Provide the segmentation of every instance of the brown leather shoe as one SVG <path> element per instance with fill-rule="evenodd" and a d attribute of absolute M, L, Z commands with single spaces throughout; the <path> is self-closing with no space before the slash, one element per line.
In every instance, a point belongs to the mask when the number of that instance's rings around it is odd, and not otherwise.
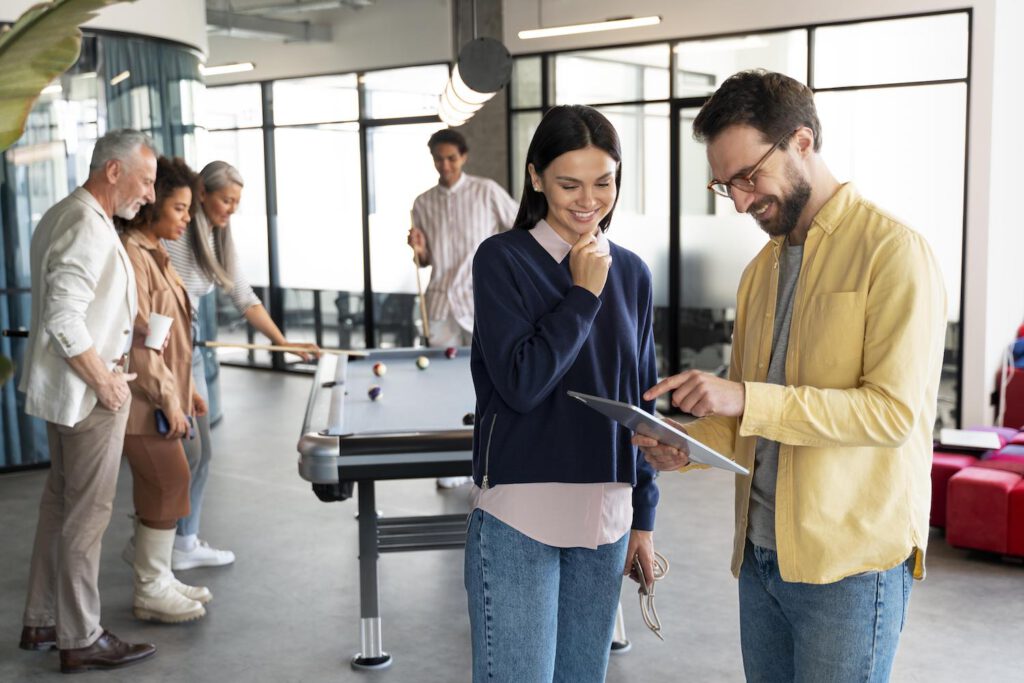
<path fill-rule="evenodd" d="M 22 631 L 19 646 L 21 649 L 38 651 L 56 649 L 57 645 L 56 640 L 56 630 L 55 626 L 39 627 L 24 626 Z"/>
<path fill-rule="evenodd" d="M 90 670 L 115 668 L 138 662 L 155 654 L 156 646 L 146 643 L 136 644 L 125 643 L 108 631 L 104 630 L 103 634 L 89 647 L 74 649 L 60 649 L 61 672 L 66 673 L 75 673 Z"/>

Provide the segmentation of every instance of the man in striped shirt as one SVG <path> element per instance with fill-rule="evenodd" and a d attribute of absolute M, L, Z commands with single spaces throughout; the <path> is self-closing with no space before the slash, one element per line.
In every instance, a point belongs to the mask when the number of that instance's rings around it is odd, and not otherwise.
<path fill-rule="evenodd" d="M 439 178 L 438 184 L 417 197 L 412 208 L 413 227 L 409 231 L 408 243 L 414 250 L 421 266 L 432 266 L 431 278 L 425 293 L 426 307 L 430 330 L 430 344 L 437 347 L 464 346 L 470 344 L 474 318 L 471 270 L 473 257 L 479 244 L 492 234 L 511 228 L 519 206 L 499 184 L 492 180 L 463 173 L 462 168 L 468 157 L 468 148 L 464 137 L 456 131 L 445 128 L 432 135 L 428 144 Z"/>
<path fill-rule="evenodd" d="M 519 206 L 500 185 L 492 180 L 463 173 L 462 168 L 468 157 L 468 147 L 464 136 L 451 129 L 443 129 L 433 134 L 427 144 L 440 178 L 438 184 L 420 195 L 414 200 L 408 243 L 413 249 L 420 266 L 432 266 L 431 277 L 424 295 L 430 333 L 429 342 L 434 347 L 465 346 L 470 345 L 474 317 L 472 279 L 472 261 L 478 245 L 492 234 L 512 228 Z M 443 477 L 436 481 L 440 488 L 451 488 L 469 482 L 469 477 Z"/>

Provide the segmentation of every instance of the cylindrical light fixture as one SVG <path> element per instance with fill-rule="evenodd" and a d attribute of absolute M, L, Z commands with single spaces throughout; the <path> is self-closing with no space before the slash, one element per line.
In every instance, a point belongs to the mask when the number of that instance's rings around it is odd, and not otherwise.
<path fill-rule="evenodd" d="M 491 38 L 477 38 L 463 46 L 451 76 L 439 98 L 438 115 L 448 125 L 454 127 L 464 123 L 503 87 L 507 84 L 511 76 L 512 58 L 501 42 Z"/>

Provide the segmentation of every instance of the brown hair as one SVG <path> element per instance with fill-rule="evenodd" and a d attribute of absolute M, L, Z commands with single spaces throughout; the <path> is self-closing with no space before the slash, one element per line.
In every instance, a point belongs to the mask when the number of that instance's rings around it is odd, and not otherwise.
<path fill-rule="evenodd" d="M 582 105 L 561 105 L 550 108 L 540 122 L 529 145 L 524 166 L 524 179 L 523 192 L 518 213 L 513 227 L 530 230 L 547 215 L 549 208 L 546 196 L 533 188 L 529 167 L 532 163 L 536 173 L 541 174 L 557 158 L 565 153 L 593 146 L 608 154 L 616 163 L 615 180 L 616 198 L 612 208 L 599 224 L 602 232 L 608 231 L 621 188 L 621 146 L 616 130 L 604 115 L 594 108 Z"/>
<path fill-rule="evenodd" d="M 703 106 L 693 122 L 693 137 L 700 142 L 710 142 L 725 129 L 734 125 L 747 125 L 760 131 L 765 142 L 774 143 L 799 127 L 807 127 L 814 133 L 814 152 L 821 151 L 821 130 L 811 90 L 803 84 L 783 74 L 757 69 L 737 73 L 727 79 Z"/>
<path fill-rule="evenodd" d="M 153 203 L 143 205 L 134 218 L 129 221 L 118 219 L 118 225 L 123 229 L 130 229 L 146 226 L 156 221 L 159 217 L 164 202 L 175 191 L 183 187 L 189 187 L 192 192 L 192 201 L 189 213 L 193 215 L 198 206 L 198 175 L 179 157 L 169 158 L 161 155 L 157 161 L 157 169 L 154 187 L 155 199 Z"/>
<path fill-rule="evenodd" d="M 451 144 L 457 147 L 460 155 L 465 155 L 468 151 L 468 145 L 464 136 L 460 133 L 452 129 L 441 129 L 433 134 L 427 143 L 432 155 L 439 144 Z"/>

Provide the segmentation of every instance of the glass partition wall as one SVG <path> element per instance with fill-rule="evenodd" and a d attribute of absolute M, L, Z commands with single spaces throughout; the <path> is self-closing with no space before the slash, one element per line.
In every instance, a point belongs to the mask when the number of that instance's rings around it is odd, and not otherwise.
<path fill-rule="evenodd" d="M 366 72 L 321 76 L 209 88 L 201 105 L 203 162 L 219 158 L 236 163 L 246 182 L 239 213 L 233 218 L 233 233 L 247 276 L 290 341 L 314 341 L 323 346 L 349 348 L 409 346 L 419 341 L 416 274 L 406 240 L 413 198 L 438 182 L 426 144 L 431 134 L 443 126 L 436 117 L 436 97 L 448 78 L 448 65 L 436 64 Z M 217 332 L 221 340 L 256 342 L 254 331 L 221 293 L 217 303 Z M 263 352 L 219 350 L 221 361 L 279 368 L 294 360 Z"/>
<path fill-rule="evenodd" d="M 730 74 L 755 67 L 785 73 L 813 88 L 823 129 L 823 156 L 838 180 L 854 180 L 863 194 L 926 235 L 940 262 L 949 299 L 949 328 L 940 394 L 939 423 L 944 426 L 958 425 L 961 334 L 961 286 L 965 217 L 966 118 L 969 95 L 970 11 L 953 11 L 871 21 L 848 22 L 670 42 L 517 56 L 513 70 L 509 115 L 511 176 L 516 194 L 522 191 L 525 150 L 542 114 L 553 104 L 586 103 L 603 111 L 619 131 L 624 153 L 622 195 L 609 238 L 641 255 L 653 271 L 655 288 L 655 334 L 661 375 L 692 368 L 724 373 L 728 368 L 737 283 L 743 269 L 767 239 L 748 216 L 737 214 L 731 202 L 705 190 L 710 174 L 703 145 L 692 139 L 692 122 L 703 103 Z"/>

